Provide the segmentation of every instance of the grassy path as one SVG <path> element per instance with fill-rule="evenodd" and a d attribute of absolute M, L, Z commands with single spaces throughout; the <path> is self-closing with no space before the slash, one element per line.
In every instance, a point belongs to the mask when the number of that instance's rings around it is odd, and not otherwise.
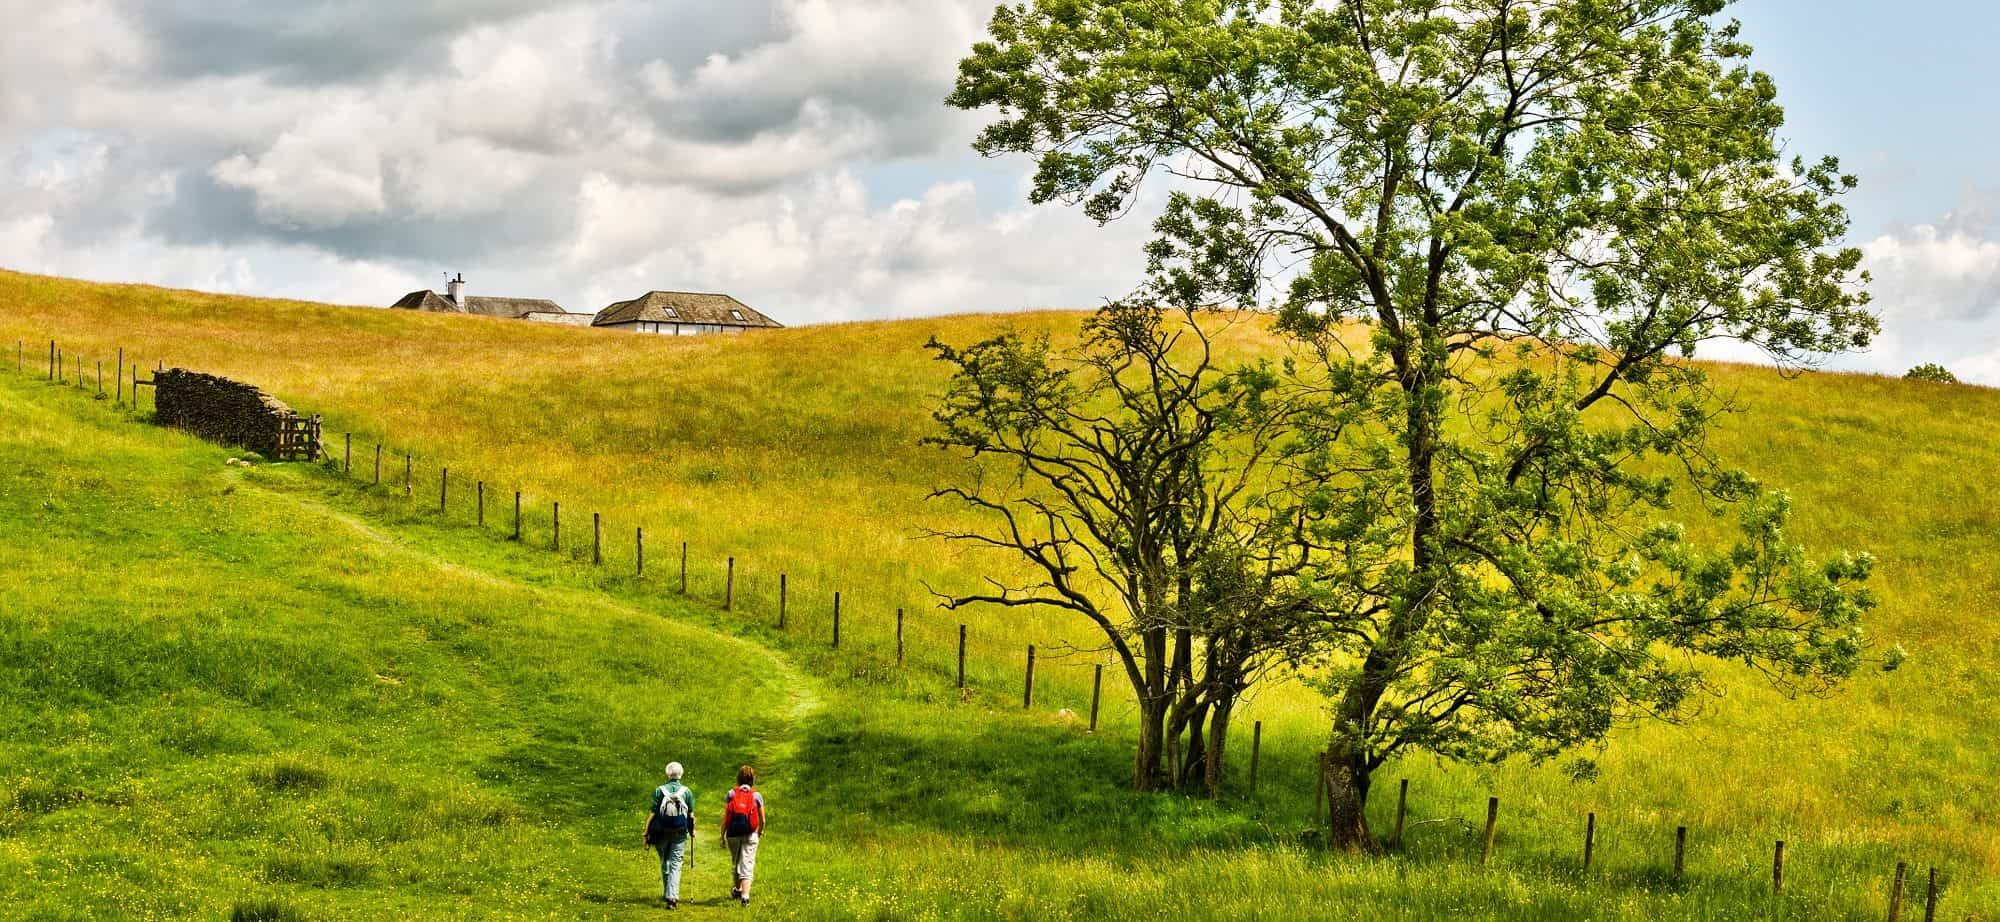
<path fill-rule="evenodd" d="M 772 781 L 759 786 L 775 804 L 781 804 L 804 792 L 787 780 L 798 778 L 790 769 L 802 747 L 801 726 L 825 705 L 818 682 L 778 650 L 710 626 L 649 611 L 594 590 L 533 584 L 520 576 L 468 564 L 404 538 L 325 500 L 237 478 L 251 492 L 272 502 L 287 504 L 349 530 L 353 535 L 390 554 L 455 577 L 526 594 L 541 603 L 573 615 L 591 614 L 663 619 L 673 630 L 697 633 L 716 643 L 762 660 L 784 688 L 787 702 L 782 712 L 754 725 L 749 760 Z M 695 868 L 684 879 L 685 908 L 698 916 L 703 909 L 736 909 L 713 895 L 723 893 L 728 887 L 726 852 L 714 843 L 711 814 L 717 813 L 721 789 L 711 785 L 705 794 L 700 820 L 705 830 L 699 842 Z M 708 774 L 731 771 L 725 766 L 714 766 Z M 634 860 L 645 861 L 651 856 L 641 854 Z M 782 810 L 774 807 L 773 813 L 782 817 Z"/>
<path fill-rule="evenodd" d="M 677 629 L 701 632 L 711 638 L 763 658 L 782 679 L 790 699 L 780 726 L 791 728 L 823 706 L 817 683 L 780 651 L 716 628 L 664 616 L 592 590 L 533 584 L 519 577 L 461 563 L 440 553 L 426 549 L 373 524 L 361 516 L 335 507 L 326 501 L 256 483 L 244 483 L 247 488 L 272 500 L 289 503 L 328 521 L 338 523 L 369 542 L 406 559 L 429 565 L 444 573 L 526 593 L 571 612 L 610 611 L 641 617 L 661 617 Z M 796 741 L 791 733 L 782 733 L 772 739 L 778 748 L 764 754 L 768 758 L 794 750 Z"/>

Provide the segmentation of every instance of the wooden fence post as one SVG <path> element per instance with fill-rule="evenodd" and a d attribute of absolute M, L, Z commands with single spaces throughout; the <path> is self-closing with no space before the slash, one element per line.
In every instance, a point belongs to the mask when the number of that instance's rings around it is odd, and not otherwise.
<path fill-rule="evenodd" d="M 1937 907 L 1940 895 L 1937 868 L 1933 866 L 1929 870 L 1929 876 L 1926 894 L 1924 922 L 1935 922 Z"/>
<path fill-rule="evenodd" d="M 1409 786 L 1409 779 L 1404 778 L 1399 781 L 1399 791 L 1397 809 L 1393 832 L 1393 838 L 1392 843 L 1394 847 L 1401 848 L 1403 843 L 1403 835 L 1407 806 L 1407 797 Z"/>
<path fill-rule="evenodd" d="M 1483 841 L 1481 864 L 1485 865 L 1489 863 L 1494 847 L 1499 807 L 1499 800 L 1497 796 L 1489 797 L 1488 814 Z"/>
<path fill-rule="evenodd" d="M 514 508 L 512 540 L 518 542 L 522 539 L 522 492 L 517 489 L 514 493 Z"/>
<path fill-rule="evenodd" d="M 101 397 L 103 393 L 103 384 L 102 363 L 99 359 L 96 363 L 97 379 L 97 394 Z"/>
<path fill-rule="evenodd" d="M 781 632 L 786 628 L 788 600 L 788 574 L 780 573 L 780 582 L 778 628 Z"/>
<path fill-rule="evenodd" d="M 124 376 L 123 348 L 119 347 L 114 377 L 116 384 L 116 403 L 122 404 L 124 390 L 123 386 Z"/>
<path fill-rule="evenodd" d="M 1315 753 L 1313 779 L 1315 795 L 1313 814 L 1313 823 L 1316 827 L 1320 825 L 1326 789 L 1325 780 L 1327 757 L 1325 750 Z"/>
<path fill-rule="evenodd" d="M 379 485 L 381 481 L 381 469 L 382 445 L 378 442 L 375 448 L 374 472 L 373 481 L 374 485 Z M 135 388 L 135 407 L 137 402 Z"/>
<path fill-rule="evenodd" d="M 1032 701 L 1034 681 L 1035 649 L 1034 644 L 1028 644 L 1027 650 L 1026 673 L 1024 683 L 1024 709 L 1032 708 Z"/>
<path fill-rule="evenodd" d="M 1898 861 L 1895 869 L 1889 901 L 1887 917 L 1889 922 L 1898 922 L 1900 914 L 1907 873 L 1907 862 Z"/>
<path fill-rule="evenodd" d="M 448 488 L 448 467 L 441 467 L 440 472 L 440 515 L 445 514 L 447 510 Z"/>
<path fill-rule="evenodd" d="M 1253 721 L 1253 737 L 1248 776 L 1248 787 L 1253 793 L 1256 788 L 1260 757 L 1262 721 Z"/>
<path fill-rule="evenodd" d="M 957 659 L 957 687 L 962 690 L 966 687 L 965 661 L 966 657 L 966 635 L 967 629 L 965 624 L 960 624 L 959 629 Z"/>
<path fill-rule="evenodd" d="M 351 474 L 351 453 L 352 445 L 351 432 L 344 434 L 344 451 L 343 474 Z"/>
<path fill-rule="evenodd" d="M 684 540 L 681 544 L 680 563 L 680 594 L 686 596 L 688 589 L 688 543 Z"/>
<path fill-rule="evenodd" d="M 1674 853 L 1674 878 L 1676 883 L 1680 883 L 1684 880 L 1685 864 L 1685 853 L 1687 837 L 1687 827 L 1679 826 L 1676 830 Z"/>
<path fill-rule="evenodd" d="M 552 550 L 560 550 L 560 503 L 552 500 Z"/>
<path fill-rule="evenodd" d="M 1594 854 L 1595 816 L 1594 811 L 1587 814 L 1586 832 L 1583 853 L 1582 868 L 1585 872 L 1589 870 Z"/>
<path fill-rule="evenodd" d="M 833 596 L 832 623 L 832 649 L 839 649 L 840 638 L 841 592 L 836 591 Z"/>
<path fill-rule="evenodd" d="M 734 557 L 727 557 L 726 566 L 725 595 L 723 609 L 727 611 L 733 611 Z"/>
<path fill-rule="evenodd" d="M 484 488 L 483 479 L 476 481 L 476 523 L 483 528 L 484 520 Z"/>
<path fill-rule="evenodd" d="M 412 475 L 413 467 L 412 456 L 406 451 L 405 491 L 406 497 L 412 495 Z"/>
<path fill-rule="evenodd" d="M 1089 726 L 1089 731 L 1094 733 L 1098 725 L 1099 710 L 1103 670 L 1104 666 L 1100 663 L 1095 666 L 1094 671 Z"/>
<path fill-rule="evenodd" d="M 1774 894 L 1782 894 L 1784 875 L 1785 840 L 1776 840 L 1773 862 L 1773 888 Z"/>
<path fill-rule="evenodd" d="M 896 612 L 896 661 L 899 668 L 904 662 L 904 609 L 899 607 Z"/>
<path fill-rule="evenodd" d="M 51 381 L 55 381 L 55 370 L 57 358 L 57 353 L 56 342 L 52 339 L 50 342 L 49 355 L 49 362 L 47 380 Z M 135 372 L 135 381 L 136 379 L 136 370 Z"/>
<path fill-rule="evenodd" d="M 644 553 L 643 526 L 635 526 L 635 577 L 643 579 L 644 575 Z"/>
<path fill-rule="evenodd" d="M 598 566 L 602 564 L 601 549 L 601 513 L 593 511 L 593 564 Z"/>

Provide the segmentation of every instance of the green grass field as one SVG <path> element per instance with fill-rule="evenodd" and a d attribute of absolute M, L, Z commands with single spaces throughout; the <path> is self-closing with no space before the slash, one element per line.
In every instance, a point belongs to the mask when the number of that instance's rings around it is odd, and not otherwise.
<path fill-rule="evenodd" d="M 656 874 L 636 841 L 639 807 L 666 757 L 682 759 L 711 799 L 738 760 L 758 762 L 772 791 L 774 830 L 752 915 L 794 918 L 1881 918 L 1894 862 L 1945 869 L 1944 919 L 1995 918 L 2000 874 L 1999 630 L 1987 615 L 2000 599 L 1997 391 L 1858 376 L 1715 369 L 1746 409 L 1722 433 L 1723 451 L 1798 498 L 1800 532 L 1817 548 L 1871 549 L 1881 560 L 1875 636 L 1912 654 L 1900 672 L 1867 674 L 1830 700 L 1786 701 L 1725 668 L 1722 694 L 1695 723 L 1620 731 L 1593 784 L 1524 764 L 1482 770 L 1415 759 L 1387 770 L 1374 810 L 1385 827 L 1397 777 L 1413 780 L 1408 849 L 1392 858 L 1329 857 L 1298 843 L 1312 811 L 1305 766 L 1326 728 L 1316 700 L 1297 686 L 1271 686 L 1251 706 L 1267 726 L 1261 785 L 1212 804 L 1124 793 L 1126 709 L 1114 698 L 1095 738 L 1055 711 L 1086 708 L 1090 659 L 1043 660 L 1035 709 L 1019 709 L 1021 649 L 1085 636 L 1055 616 L 970 614 L 974 695 L 960 700 L 948 675 L 957 621 L 934 611 L 921 584 L 954 585 L 997 566 L 916 536 L 955 513 L 922 505 L 925 489 L 962 473 L 955 460 L 917 445 L 939 376 L 919 347 L 930 334 L 962 341 L 1008 325 L 1062 331 L 1074 314 L 950 318 L 675 341 L 466 318 L 263 301 L 0 274 L 0 337 L 22 341 L 21 374 L 0 374 L 0 832 L 0 904 L 22 918 L 228 917 L 233 907 L 287 909 L 302 918 L 597 917 L 655 914 Z M 48 339 L 91 363 L 117 353 L 244 378 L 327 420 L 330 444 L 357 433 L 352 476 L 299 465 L 225 467 L 230 451 L 146 427 L 87 395 L 40 382 Z M 415 451 L 415 498 L 402 497 L 400 456 L 368 487 L 376 439 Z M 1477 829 L 1489 793 L 1504 801 L 1497 859 L 1479 869 Z M 711 843 L 690 886 L 697 901 L 727 890 Z M 513 489 L 529 494 L 528 542 L 505 542 Z M 1787 898 L 1768 898 L 1770 849 L 1788 841 Z M 1585 812 L 1601 829 L 1597 866 L 1575 873 Z M 1675 826 L 1691 828 L 1687 882 L 1667 875 Z M 894 608 L 908 610 L 910 665 L 893 666 Z M 843 650 L 825 650 L 831 594 L 843 591 Z M 547 553 L 549 500 L 561 500 L 566 554 Z M 590 512 L 605 513 L 606 564 L 589 563 Z M 789 573 L 789 630 L 774 630 L 776 573 Z M 631 528 L 646 527 L 648 579 L 632 578 Z M 472 480 L 491 482 L 486 529 L 473 527 Z M 738 564 L 734 611 L 718 612 L 726 556 Z M 677 594 L 679 542 L 691 544 L 692 599 Z M 1276 343 L 1242 329 L 1230 347 L 1268 355 Z M 439 466 L 452 468 L 449 514 L 436 513 Z"/>

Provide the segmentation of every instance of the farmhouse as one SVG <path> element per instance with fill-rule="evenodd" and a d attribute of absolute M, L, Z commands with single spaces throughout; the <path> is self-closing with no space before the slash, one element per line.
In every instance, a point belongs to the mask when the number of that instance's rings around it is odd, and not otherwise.
<path fill-rule="evenodd" d="M 450 281 L 444 295 L 428 290 L 413 291 L 391 304 L 392 308 L 448 313 L 458 313 L 518 319 L 539 320 L 584 325 L 589 315 L 571 314 L 551 300 L 539 299 L 468 296 L 464 294 L 464 281 L 461 274 Z M 577 321 L 569 321 L 570 317 L 581 318 Z"/>
<path fill-rule="evenodd" d="M 596 315 L 592 325 L 597 327 L 666 335 L 688 335 L 743 332 L 748 330 L 779 328 L 784 326 L 726 294 L 653 291 L 638 298 L 611 304 Z"/>

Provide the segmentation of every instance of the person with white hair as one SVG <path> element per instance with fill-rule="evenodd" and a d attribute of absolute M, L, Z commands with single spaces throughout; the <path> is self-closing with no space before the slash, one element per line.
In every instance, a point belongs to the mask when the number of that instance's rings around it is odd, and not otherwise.
<path fill-rule="evenodd" d="M 679 762 L 670 762 L 664 769 L 667 781 L 653 791 L 645 833 L 645 843 L 653 847 L 660 859 L 664 901 L 668 909 L 678 909 L 683 864 L 690 860 L 689 850 L 693 844 L 695 827 L 691 790 L 681 784 L 684 768 Z"/>

